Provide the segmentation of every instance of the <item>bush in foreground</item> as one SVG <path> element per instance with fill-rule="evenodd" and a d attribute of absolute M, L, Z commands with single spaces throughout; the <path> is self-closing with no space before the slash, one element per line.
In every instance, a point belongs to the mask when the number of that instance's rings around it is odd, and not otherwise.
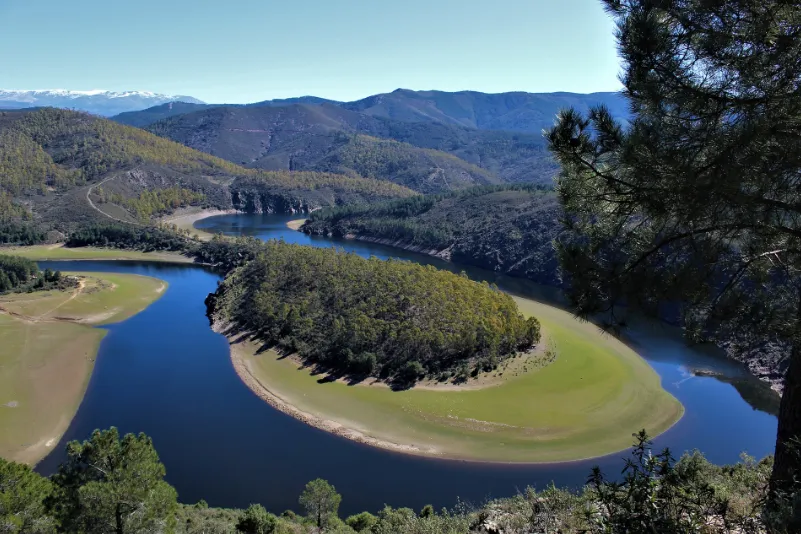
<path fill-rule="evenodd" d="M 710 534 L 795 534 L 799 531 L 791 504 L 798 501 L 798 489 L 788 496 L 785 510 L 766 509 L 764 505 L 772 457 L 758 462 L 749 458 L 730 466 L 714 466 L 698 453 L 686 454 L 675 463 L 668 451 L 654 453 L 645 433 L 640 433 L 621 481 L 608 480 L 597 469 L 590 474 L 590 483 L 578 493 L 552 487 L 539 491 L 530 488 L 514 497 L 495 500 L 475 508 L 460 504 L 453 509 L 437 512 L 429 505 L 417 513 L 409 508 L 385 507 L 375 515 L 363 511 L 342 521 L 336 513 L 342 498 L 331 484 L 321 479 L 309 482 L 299 500 L 307 516 L 288 511 L 277 517 L 257 503 L 244 510 L 211 508 L 203 501 L 194 505 L 177 505 L 175 490 L 163 480 L 165 472 L 150 439 L 143 435 L 119 437 L 116 429 L 95 432 L 89 441 L 68 444 L 69 457 L 50 481 L 24 466 L 0 459 L 0 532 L 11 534 L 100 533 L 137 534 L 171 532 L 182 534 L 229 534 L 235 532 L 258 534 L 354 533 L 387 534 L 549 533 L 576 534 L 633 534 L 638 533 L 683 534 L 697 533 Z"/>

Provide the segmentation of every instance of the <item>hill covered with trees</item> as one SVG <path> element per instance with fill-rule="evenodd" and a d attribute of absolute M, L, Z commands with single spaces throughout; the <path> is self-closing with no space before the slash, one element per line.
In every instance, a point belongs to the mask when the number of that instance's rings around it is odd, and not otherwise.
<path fill-rule="evenodd" d="M 400 182 L 403 176 L 444 175 L 447 182 L 441 180 L 421 192 L 444 191 L 488 183 L 521 182 L 550 184 L 556 167 L 540 134 L 482 130 L 435 122 L 407 122 L 374 117 L 329 103 L 316 104 L 292 104 L 280 106 L 223 106 L 175 115 L 151 124 L 147 129 L 156 134 L 247 167 L 271 170 L 332 170 L 331 164 L 348 162 L 349 153 L 363 151 L 364 136 L 402 143 L 379 146 L 372 142 L 373 158 L 381 156 L 380 166 L 365 167 L 344 165 L 343 170 L 374 178 L 397 181 L 413 188 L 414 181 Z"/>
<path fill-rule="evenodd" d="M 478 187 L 451 194 L 422 196 L 367 206 L 346 206 L 313 212 L 301 230 L 310 234 L 373 239 L 397 246 L 421 249 L 458 263 L 477 266 L 493 271 L 527 278 L 549 285 L 558 285 L 556 256 L 552 244 L 560 230 L 560 209 L 557 197 L 551 192 L 535 186 L 519 184 L 515 185 Z"/>
<path fill-rule="evenodd" d="M 470 362 L 483 362 L 492 369 L 502 360 L 532 347 L 539 339 L 539 325 L 536 319 L 524 319 L 511 297 L 489 286 L 449 272 L 406 262 L 367 259 L 340 251 L 268 242 L 255 259 L 230 273 L 208 301 L 210 317 L 218 324 L 229 327 L 229 333 L 243 332 L 253 335 L 268 346 L 275 346 L 335 373 L 359 377 L 374 376 L 402 385 L 412 384 L 424 376 L 435 376 Z"/>
<path fill-rule="evenodd" d="M 3 230 L 0 242 L 30 243 L 47 230 L 54 229 L 67 232 L 79 224 L 112 219 L 142 225 L 181 206 L 232 208 L 230 186 L 241 179 L 248 185 L 258 182 L 273 195 L 289 195 L 300 200 L 305 209 L 356 202 L 366 202 L 408 196 L 414 193 L 395 185 L 355 176 L 309 173 L 297 177 L 291 172 L 264 174 L 257 170 L 245 168 L 140 130 L 79 112 L 47 108 L 38 110 L 0 112 L 0 226 Z"/>

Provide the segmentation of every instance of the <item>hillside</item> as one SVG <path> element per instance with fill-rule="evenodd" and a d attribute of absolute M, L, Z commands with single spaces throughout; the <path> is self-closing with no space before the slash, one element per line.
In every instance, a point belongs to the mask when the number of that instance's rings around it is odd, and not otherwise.
<path fill-rule="evenodd" d="M 330 174 L 309 173 L 297 178 L 292 172 L 272 173 L 267 176 L 137 129 L 78 112 L 46 108 L 33 111 L 0 112 L 0 223 L 16 225 L 15 234 L 24 234 L 19 225 L 32 225 L 42 229 L 68 230 L 78 223 L 111 219 L 135 223 L 147 222 L 178 207 L 189 205 L 218 208 L 232 208 L 231 189 L 240 179 L 249 187 L 254 181 L 263 185 L 264 193 L 281 197 L 289 195 L 307 209 L 350 202 L 363 202 L 409 196 L 412 191 L 385 182 Z"/>
<path fill-rule="evenodd" d="M 363 135 L 406 143 L 403 159 L 408 163 L 417 162 L 409 167 L 399 166 L 397 161 L 389 160 L 383 162 L 384 168 L 391 167 L 393 171 L 372 177 L 393 180 L 404 174 L 422 177 L 435 173 L 445 174 L 449 183 L 469 185 L 504 182 L 526 182 L 550 184 L 556 167 L 545 147 L 542 135 L 479 130 L 437 123 L 410 123 L 376 118 L 329 104 L 316 105 L 295 104 L 286 106 L 225 106 L 174 116 L 150 125 L 148 131 L 247 167 L 271 170 L 331 170 L 330 159 L 352 140 L 354 135 Z M 434 150 L 441 153 L 421 152 L 416 149 Z M 443 153 L 458 157 L 463 162 L 457 161 Z M 454 189 L 459 187 L 443 187 L 438 190 Z M 365 170 L 349 169 L 364 174 Z M 402 148 L 397 146 L 392 151 L 397 152 Z"/>
<path fill-rule="evenodd" d="M 618 93 L 604 93 L 582 94 L 561 92 L 553 93 L 535 93 L 515 92 L 490 94 L 473 91 L 448 92 L 440 91 L 416 91 L 399 89 L 391 93 L 375 95 L 358 101 L 342 104 L 346 108 L 372 116 L 408 122 L 437 122 L 487 130 L 504 130 L 540 134 L 543 129 L 551 127 L 557 114 L 561 109 L 573 107 L 585 113 L 592 105 L 605 104 L 615 117 L 628 117 L 628 102 Z"/>
<path fill-rule="evenodd" d="M 387 243 L 434 252 L 439 256 L 459 263 L 481 267 L 493 271 L 527 278 L 549 285 L 558 285 L 557 263 L 552 244 L 559 231 L 558 217 L 561 211 L 555 194 L 533 186 L 519 185 L 503 186 L 475 188 L 452 194 L 417 197 L 370 206 L 356 206 L 328 209 L 312 213 L 302 230 L 307 233 L 380 240 Z"/>

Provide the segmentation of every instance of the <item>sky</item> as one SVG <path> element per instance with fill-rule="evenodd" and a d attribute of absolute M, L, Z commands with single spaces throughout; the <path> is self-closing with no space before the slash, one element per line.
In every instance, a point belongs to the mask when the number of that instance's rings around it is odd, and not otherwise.
<path fill-rule="evenodd" d="M 311 95 L 340 100 L 353 100 L 399 88 L 455 91 L 467 89 L 493 93 L 511 91 L 547 92 L 566 91 L 585 93 L 618 90 L 620 67 L 614 40 L 614 25 L 596 0 L 137 0 L 0 0 L 0 48 L 3 58 L 0 80 L 1 89 L 141 90 L 194 97 L 212 103 L 244 103 L 276 98 Z"/>

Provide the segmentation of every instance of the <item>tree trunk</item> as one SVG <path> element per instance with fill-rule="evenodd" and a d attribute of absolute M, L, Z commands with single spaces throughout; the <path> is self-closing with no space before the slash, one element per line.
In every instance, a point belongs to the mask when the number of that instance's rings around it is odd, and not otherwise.
<path fill-rule="evenodd" d="M 115 509 L 116 530 L 115 528 L 116 534 L 124 534 L 122 514 L 121 508 L 122 506 L 119 502 Z"/>
<path fill-rule="evenodd" d="M 785 386 L 779 414 L 774 466 L 771 478 L 770 488 L 773 493 L 790 491 L 796 479 L 801 478 L 801 432 L 801 343 L 795 341 L 792 351 L 788 370 L 785 379 Z"/>

